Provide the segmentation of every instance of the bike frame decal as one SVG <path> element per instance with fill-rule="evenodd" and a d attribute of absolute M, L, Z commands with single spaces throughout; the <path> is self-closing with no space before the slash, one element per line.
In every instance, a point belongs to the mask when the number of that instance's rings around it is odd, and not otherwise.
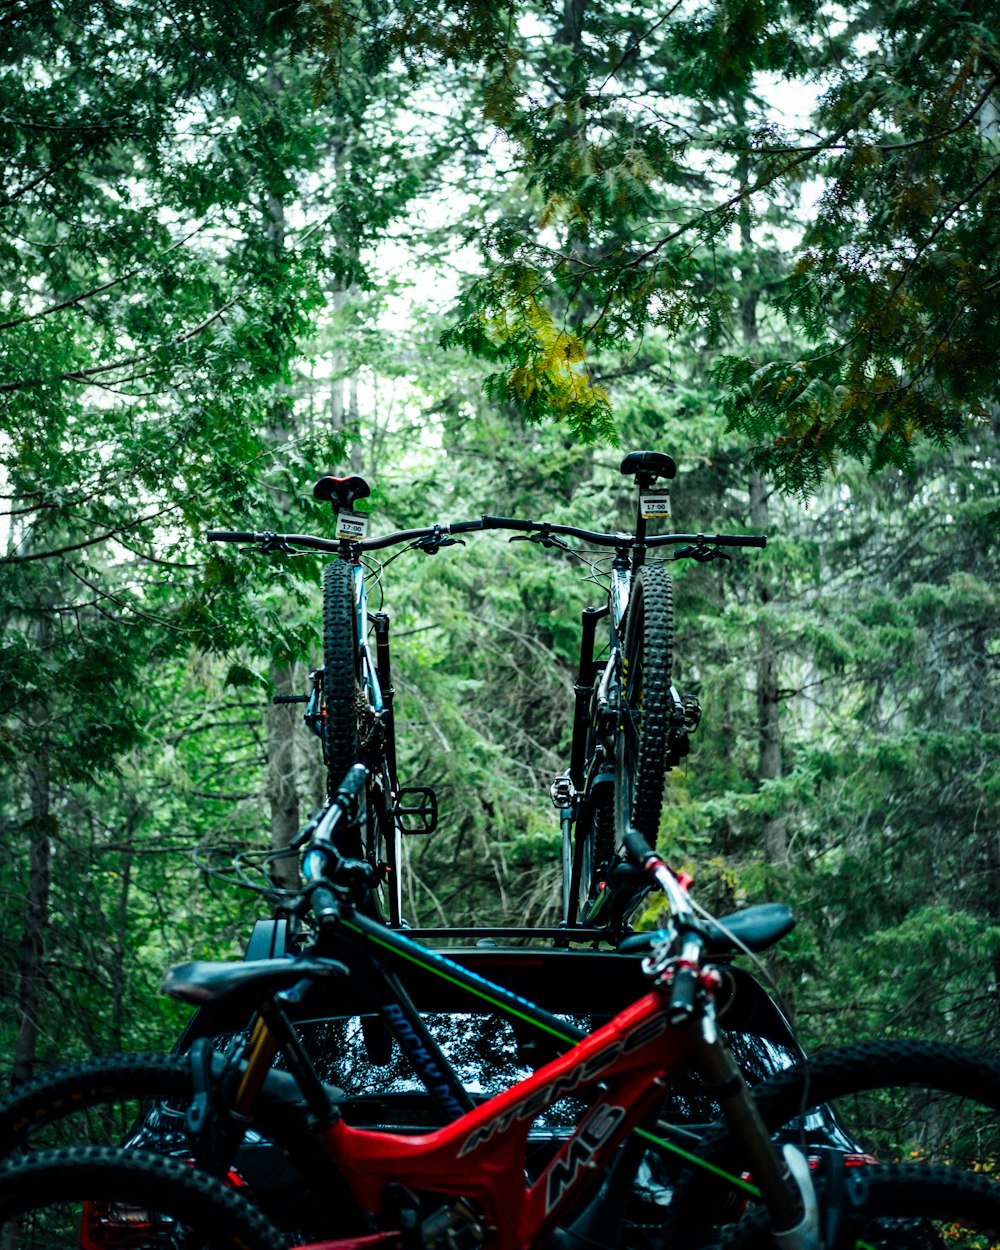
<path fill-rule="evenodd" d="M 381 1013 L 399 1041 L 402 1048 L 430 1093 L 434 1096 L 448 1115 L 460 1116 L 467 1110 L 453 1095 L 449 1086 L 446 1073 L 440 1067 L 399 1003 L 386 1003 Z"/>
<path fill-rule="evenodd" d="M 589 1168 L 604 1142 L 609 1139 L 626 1116 L 626 1108 L 598 1103 L 587 1117 L 572 1141 L 565 1157 L 560 1159 L 549 1171 L 546 1193 L 546 1214 L 554 1209 L 565 1192 L 572 1188 L 583 1169 Z"/>
<path fill-rule="evenodd" d="M 575 1090 L 593 1081 L 622 1055 L 629 1053 L 666 1030 L 668 1024 L 664 1014 L 652 1018 L 590 1059 L 578 1064 L 569 1072 L 561 1075 L 550 1085 L 539 1090 L 483 1128 L 476 1131 L 462 1146 L 458 1157 L 463 1157 L 491 1138 L 498 1131 L 503 1131 L 515 1119 L 533 1120 L 539 1113 Z"/>
<path fill-rule="evenodd" d="M 663 998 L 654 992 L 644 996 L 564 1055 L 552 1060 L 526 1079 L 439 1130 L 414 1136 L 353 1128 L 340 1119 L 324 1132 L 330 1153 L 363 1207 L 381 1214 L 385 1209 L 385 1188 L 392 1182 L 414 1190 L 471 1198 L 482 1208 L 485 1220 L 497 1230 L 492 1240 L 497 1250 L 513 1250 L 538 1243 L 595 1168 L 607 1164 L 620 1141 L 662 1097 L 673 1072 L 690 1062 L 688 1033 L 667 1029 Z M 534 1181 L 524 1181 L 529 1129 L 538 1115 L 569 1091 L 594 1082 L 599 1076 L 605 1091 Z"/>

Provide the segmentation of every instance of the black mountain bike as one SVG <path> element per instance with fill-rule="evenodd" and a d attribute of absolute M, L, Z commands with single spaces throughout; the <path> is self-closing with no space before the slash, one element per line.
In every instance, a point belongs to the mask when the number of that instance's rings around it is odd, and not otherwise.
<path fill-rule="evenodd" d="M 323 668 L 317 671 L 311 695 L 283 697 L 308 703 L 305 722 L 321 737 L 330 788 L 356 759 L 365 764 L 369 777 L 359 853 L 377 870 L 383 910 L 391 927 L 401 926 L 400 835 L 430 832 L 437 823 L 437 802 L 430 787 L 400 788 L 397 777 L 388 613 L 368 611 L 368 584 L 382 569 L 367 562 L 370 554 L 395 546 L 432 554 L 479 530 L 513 530 L 514 537 L 583 561 L 606 583 L 606 602 L 584 609 L 569 769 L 554 780 L 551 793 L 562 823 L 562 922 L 567 940 L 616 939 L 650 887 L 645 877 L 625 861 L 623 837 L 633 826 L 655 847 L 667 772 L 689 752 L 689 736 L 700 720 L 699 705 L 674 687 L 672 585 L 665 563 L 648 558 L 657 549 L 670 549 L 669 559 L 727 560 L 726 548 L 765 546 L 765 536 L 647 533 L 648 520 L 669 515 L 669 498 L 663 483 L 676 476 L 675 460 L 660 451 L 636 451 L 623 458 L 620 473 L 633 478 L 638 490 L 635 532 L 607 532 L 542 521 L 491 516 L 366 537 L 367 518 L 353 507 L 371 491 L 362 477 L 320 478 L 314 496 L 332 503 L 338 519 L 335 539 L 296 534 L 210 531 L 207 539 L 245 544 L 264 554 L 320 551 L 339 557 L 323 572 Z M 599 623 L 606 624 L 605 652 L 595 659 Z"/>

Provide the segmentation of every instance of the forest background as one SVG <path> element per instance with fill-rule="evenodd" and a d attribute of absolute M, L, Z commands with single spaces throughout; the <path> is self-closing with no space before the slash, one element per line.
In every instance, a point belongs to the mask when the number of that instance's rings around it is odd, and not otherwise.
<path fill-rule="evenodd" d="M 207 547 L 207 528 L 329 532 L 310 486 L 323 472 L 361 472 L 373 482 L 376 531 L 498 512 L 610 529 L 629 525 L 632 487 L 616 471 L 623 451 L 650 446 L 675 455 L 674 525 L 685 531 L 767 531 L 768 547 L 725 564 L 676 568 L 677 682 L 705 711 L 690 758 L 672 775 L 659 844 L 713 908 L 782 898 L 800 919 L 772 966 L 807 1045 L 888 1033 L 932 1036 L 997 1048 L 1000 957 L 997 522 L 1000 47 L 988 4 L 682 0 L 671 7 L 611 0 L 282 4 L 281 0 L 8 0 L 0 13 L 0 361 L 2 889 L 0 1067 L 14 1081 L 84 1054 L 171 1044 L 179 1021 L 156 990 L 165 965 L 194 957 L 239 957 L 259 903 L 202 878 L 190 859 L 196 845 L 284 843 L 322 800 L 320 749 L 273 693 L 301 691 L 319 658 L 319 560 L 259 558 Z M 434 784 L 444 813 L 438 833 L 407 840 L 406 907 L 412 923 L 552 923 L 558 902 L 558 827 L 547 786 L 565 765 L 580 608 L 597 594 L 566 557 L 485 535 L 431 557 L 411 553 L 387 568 L 403 782 Z"/>

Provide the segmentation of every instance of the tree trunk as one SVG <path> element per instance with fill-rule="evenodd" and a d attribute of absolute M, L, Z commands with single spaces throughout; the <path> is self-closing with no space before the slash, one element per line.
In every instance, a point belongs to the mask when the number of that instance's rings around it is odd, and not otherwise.
<path fill-rule="evenodd" d="M 18 1024 L 11 1078 L 12 1085 L 32 1079 L 37 1056 L 39 1013 L 44 996 L 44 951 L 49 919 L 49 901 L 54 828 L 50 804 L 49 770 L 46 754 L 41 752 L 27 771 L 32 813 L 29 829 L 29 877 L 23 917 L 23 934 L 19 965 Z"/>
<path fill-rule="evenodd" d="M 111 983 L 108 1044 L 112 1053 L 124 1049 L 127 994 L 127 968 L 126 953 L 129 948 L 129 905 L 135 835 L 139 820 L 139 810 L 132 809 L 129 813 L 124 829 L 116 917 L 116 934 L 111 956 Z"/>
<path fill-rule="evenodd" d="M 777 650 L 772 632 L 763 618 L 758 627 L 758 650 L 756 670 L 756 688 L 759 738 L 758 777 L 761 782 L 779 779 L 782 775 L 782 742 L 780 722 Z M 763 848 L 767 862 L 780 865 L 788 861 L 786 817 L 764 815 L 763 820 Z M 754 532 L 766 533 L 768 526 L 768 491 L 765 483 L 757 472 L 752 471 L 749 480 L 751 525 Z M 771 601 L 771 590 L 765 577 L 756 577 L 756 596 L 762 608 Z"/>
<path fill-rule="evenodd" d="M 277 704 L 269 704 L 267 720 L 268 744 L 267 789 L 270 808 L 271 847 L 277 851 L 290 845 L 301 828 L 299 790 L 299 741 L 303 732 L 301 704 Z M 271 671 L 272 688 L 275 694 L 299 694 L 296 665 L 273 665 Z M 275 879 L 284 887 L 294 889 L 298 887 L 298 873 L 294 857 L 278 862 L 274 867 Z"/>
<path fill-rule="evenodd" d="M 756 693 L 759 749 L 757 774 L 760 782 L 779 779 L 782 774 L 782 744 L 779 709 L 778 660 L 773 635 L 762 615 L 758 630 L 758 650 L 756 670 Z M 744 343 L 749 349 L 759 340 L 757 313 L 760 291 L 758 277 L 744 260 L 742 297 L 740 301 L 741 326 Z M 779 865 L 787 863 L 787 822 L 784 816 L 764 815 L 763 820 L 763 849 L 767 862 Z M 751 470 L 748 484 L 752 532 L 767 533 L 769 510 L 767 485 L 757 470 Z M 749 209 L 744 199 L 739 208 L 740 241 L 744 259 L 753 255 L 754 246 Z M 763 609 L 771 601 L 771 589 L 765 576 L 757 575 L 756 580 L 756 598 Z M 747 157 L 743 157 L 737 165 L 741 188 L 746 188 L 748 176 Z M 739 124 L 745 124 L 745 103 L 740 99 L 734 103 L 734 115 Z"/>

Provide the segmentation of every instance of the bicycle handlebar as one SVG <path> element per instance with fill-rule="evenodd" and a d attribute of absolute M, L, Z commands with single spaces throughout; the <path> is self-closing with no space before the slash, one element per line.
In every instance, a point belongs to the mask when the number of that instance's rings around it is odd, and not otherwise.
<path fill-rule="evenodd" d="M 484 514 L 478 519 L 394 532 L 380 537 L 357 540 L 331 540 L 312 535 L 213 530 L 206 533 L 206 540 L 214 542 L 273 544 L 337 553 L 346 549 L 359 552 L 372 551 L 425 538 L 443 537 L 485 530 L 506 529 L 538 534 L 567 535 L 599 546 L 612 547 L 639 545 L 634 534 L 591 531 L 580 527 Z M 698 547 L 766 547 L 766 535 L 688 534 L 647 535 L 641 545 L 648 547 L 689 544 Z"/>

